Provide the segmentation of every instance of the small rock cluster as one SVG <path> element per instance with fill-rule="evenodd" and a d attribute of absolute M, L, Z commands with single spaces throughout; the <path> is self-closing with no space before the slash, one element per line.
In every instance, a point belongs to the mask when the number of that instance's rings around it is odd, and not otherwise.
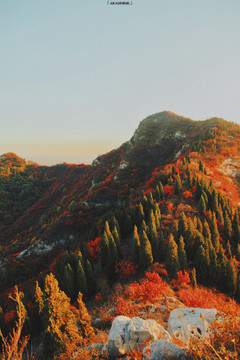
<path fill-rule="evenodd" d="M 118 316 L 113 320 L 109 335 L 108 342 L 102 348 L 102 352 L 107 351 L 110 358 L 123 357 L 127 360 L 127 355 L 137 351 L 142 351 L 143 359 L 160 360 L 168 359 L 172 356 L 176 358 L 182 359 L 186 358 L 186 351 L 188 348 L 191 337 L 196 336 L 203 339 L 209 336 L 208 329 L 213 320 L 216 319 L 217 309 L 185 308 L 179 308 L 171 311 L 168 323 L 167 330 L 154 320 L 144 320 L 138 317 L 131 318 L 124 316 Z M 98 343 L 91 346 L 100 346 Z"/>

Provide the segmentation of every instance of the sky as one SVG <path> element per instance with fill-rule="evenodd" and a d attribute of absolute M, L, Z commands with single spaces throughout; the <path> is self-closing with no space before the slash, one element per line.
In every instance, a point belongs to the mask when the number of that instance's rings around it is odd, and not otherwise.
<path fill-rule="evenodd" d="M 65 162 L 72 163 L 89 163 L 99 155 L 116 148 L 131 138 L 140 121 L 149 115 L 166 110 L 197 120 L 202 120 L 215 116 L 240 123 L 240 102 L 239 98 L 240 70 L 240 0 L 132 0 L 132 5 L 108 5 L 107 0 L 0 0 L 0 153 L 13 152 L 24 158 L 48 165 Z"/>

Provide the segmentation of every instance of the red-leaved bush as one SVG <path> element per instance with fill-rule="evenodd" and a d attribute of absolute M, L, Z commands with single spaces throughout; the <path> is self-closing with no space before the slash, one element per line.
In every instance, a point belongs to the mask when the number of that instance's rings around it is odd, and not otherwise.
<path fill-rule="evenodd" d="M 157 273 L 153 272 L 145 272 L 145 277 L 141 284 L 137 282 L 132 283 L 127 289 L 127 293 L 130 298 L 135 301 L 148 300 L 152 302 L 154 302 L 156 299 L 161 297 L 162 295 L 163 290 L 165 289 L 167 285 Z"/>
<path fill-rule="evenodd" d="M 126 259 L 121 259 L 115 266 L 115 271 L 121 279 L 127 280 L 131 276 L 136 274 L 137 269 L 137 265 L 134 265 L 130 260 Z"/>

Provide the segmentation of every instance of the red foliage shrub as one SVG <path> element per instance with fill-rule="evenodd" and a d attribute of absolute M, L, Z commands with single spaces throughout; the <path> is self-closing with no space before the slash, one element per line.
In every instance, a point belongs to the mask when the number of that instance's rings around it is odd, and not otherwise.
<path fill-rule="evenodd" d="M 134 265 L 130 260 L 126 259 L 121 259 L 115 266 L 115 271 L 121 279 L 127 280 L 131 276 L 136 274 L 137 269 L 137 265 Z"/>
<path fill-rule="evenodd" d="M 142 283 L 140 284 L 136 282 L 132 283 L 127 289 L 127 293 L 132 300 L 137 301 L 144 300 L 148 300 L 152 302 L 156 300 L 157 298 L 161 297 L 162 292 L 166 287 L 167 285 L 157 273 L 153 272 L 145 272 L 145 277 Z"/>
<path fill-rule="evenodd" d="M 183 194 L 184 197 L 187 198 L 193 198 L 193 196 L 192 192 L 188 191 L 185 191 Z"/>
<path fill-rule="evenodd" d="M 88 244 L 89 250 L 92 257 L 96 262 L 99 258 L 100 250 L 100 245 L 102 238 L 100 237 L 96 237 L 95 240 L 89 241 Z"/>
<path fill-rule="evenodd" d="M 215 291 L 210 289 L 199 287 L 195 289 L 189 286 L 187 288 L 181 289 L 178 291 L 179 298 L 186 306 L 191 307 L 214 308 L 215 308 L 219 311 L 227 310 L 229 312 L 234 312 L 239 310 L 239 305 L 236 304 L 235 300 L 231 299 L 226 296 Z"/>
<path fill-rule="evenodd" d="M 163 187 L 165 196 L 173 196 L 174 192 L 173 186 L 172 185 L 168 185 L 168 184 Z"/>
<path fill-rule="evenodd" d="M 190 282 L 190 280 L 189 273 L 185 271 L 185 272 L 180 271 L 178 272 L 177 273 L 177 279 L 180 284 L 189 284 Z"/>

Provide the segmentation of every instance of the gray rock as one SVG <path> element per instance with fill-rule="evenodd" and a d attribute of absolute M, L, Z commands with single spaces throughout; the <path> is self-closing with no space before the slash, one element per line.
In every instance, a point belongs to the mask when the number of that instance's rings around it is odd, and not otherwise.
<path fill-rule="evenodd" d="M 171 337 L 167 331 L 160 325 L 156 321 L 152 320 L 144 320 L 138 317 L 130 318 L 123 316 L 119 316 L 114 319 L 110 332 L 108 341 L 106 345 L 106 349 L 109 353 L 110 356 L 122 356 L 129 353 L 140 349 L 147 339 L 150 343 L 156 340 L 161 339 L 171 341 Z"/>
<path fill-rule="evenodd" d="M 212 321 L 216 318 L 217 313 L 216 309 L 187 308 L 179 308 L 181 309 L 176 309 L 171 312 L 168 323 L 168 331 L 171 336 L 176 338 L 180 340 L 188 346 L 191 336 L 196 336 L 200 338 L 205 338 L 208 334 L 207 330 Z"/>
<path fill-rule="evenodd" d="M 143 355 L 144 355 L 143 359 L 149 359 L 149 355 L 150 356 L 150 360 L 167 360 L 172 357 L 179 359 L 184 359 L 186 358 L 186 354 L 184 350 L 176 345 L 168 341 L 164 340 L 157 340 L 149 346 L 145 347 L 143 350 Z"/>

